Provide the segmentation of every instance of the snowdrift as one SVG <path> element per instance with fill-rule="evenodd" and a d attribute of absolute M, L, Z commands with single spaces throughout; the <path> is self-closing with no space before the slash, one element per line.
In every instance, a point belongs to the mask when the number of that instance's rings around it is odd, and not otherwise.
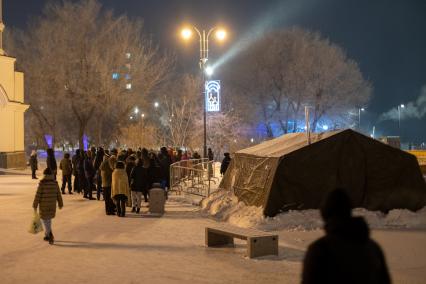
<path fill-rule="evenodd" d="M 284 230 L 298 230 L 302 231 L 309 230 L 314 230 L 322 228 L 323 224 L 321 219 L 319 210 L 314 209 L 304 210 L 294 210 L 279 214 L 274 217 L 264 217 L 262 207 L 250 206 L 245 205 L 243 202 L 239 202 L 237 197 L 230 191 L 221 190 L 216 192 L 201 202 L 202 211 L 212 216 L 218 220 L 227 222 L 238 227 L 253 228 L 269 231 Z M 395 209 L 386 214 L 379 211 L 371 211 L 361 208 L 354 209 L 353 215 L 365 217 L 371 229 L 419 229 L 426 230 L 426 206 L 418 211 L 414 212 L 404 209 Z"/>

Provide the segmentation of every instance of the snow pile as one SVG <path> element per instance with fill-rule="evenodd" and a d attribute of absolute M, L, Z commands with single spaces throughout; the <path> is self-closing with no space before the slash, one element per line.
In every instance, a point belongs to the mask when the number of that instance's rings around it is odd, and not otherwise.
<path fill-rule="evenodd" d="M 243 202 L 239 202 L 237 198 L 232 192 L 224 191 L 217 191 L 201 202 L 202 211 L 210 215 L 219 220 L 224 221 L 236 226 L 247 228 L 253 228 L 270 231 L 284 230 L 295 230 L 300 231 L 320 229 L 323 225 L 319 210 L 295 210 L 279 214 L 274 217 L 264 217 L 262 213 L 262 208 L 253 206 L 246 206 Z M 416 212 L 412 212 L 404 209 L 398 209 L 392 210 L 387 214 L 376 211 L 370 211 L 360 208 L 354 209 L 353 215 L 358 216 L 363 216 L 367 221 L 370 227 L 376 229 L 396 228 L 415 229 L 426 229 L 426 207 Z"/>

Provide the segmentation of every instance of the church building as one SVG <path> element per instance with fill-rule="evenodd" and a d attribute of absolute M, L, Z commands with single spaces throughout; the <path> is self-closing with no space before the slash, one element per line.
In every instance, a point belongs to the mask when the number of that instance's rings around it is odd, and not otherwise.
<path fill-rule="evenodd" d="M 16 59 L 7 55 L 3 48 L 2 33 L 5 27 L 2 18 L 2 0 L 0 0 L 0 168 L 16 168 L 25 167 L 26 161 L 24 143 L 24 113 L 30 106 L 24 103 L 24 73 L 15 71 L 15 63 Z"/>

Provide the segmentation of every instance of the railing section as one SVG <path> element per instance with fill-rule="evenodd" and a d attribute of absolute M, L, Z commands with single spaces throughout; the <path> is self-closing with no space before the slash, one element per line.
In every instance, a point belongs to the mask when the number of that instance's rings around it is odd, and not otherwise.
<path fill-rule="evenodd" d="M 201 159 L 196 159 L 184 160 L 174 163 L 170 167 L 170 190 L 180 194 L 184 193 L 207 197 L 209 196 L 211 192 L 212 184 L 216 184 L 220 180 L 216 176 L 216 170 L 214 165 L 214 161 L 209 161 L 206 157 Z"/>

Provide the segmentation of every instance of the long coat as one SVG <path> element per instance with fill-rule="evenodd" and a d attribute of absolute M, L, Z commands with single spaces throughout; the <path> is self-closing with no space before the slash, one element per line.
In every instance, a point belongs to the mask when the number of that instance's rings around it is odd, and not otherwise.
<path fill-rule="evenodd" d="M 29 161 L 29 165 L 30 163 L 31 170 L 38 170 L 38 164 L 37 155 L 31 155 Z"/>
<path fill-rule="evenodd" d="M 150 166 L 146 168 L 141 164 L 134 166 L 130 176 L 131 178 L 131 189 L 132 191 L 141 192 L 148 192 L 151 187 L 152 183 L 153 166 L 151 163 Z"/>
<path fill-rule="evenodd" d="M 68 158 L 63 158 L 60 162 L 59 168 L 62 170 L 62 173 L 64 176 L 71 175 L 73 169 L 71 160 Z"/>
<path fill-rule="evenodd" d="M 104 156 L 104 160 L 101 164 L 99 168 L 101 171 L 102 183 L 102 187 L 111 187 L 112 177 L 113 169 L 110 167 L 109 158 L 108 156 Z"/>
<path fill-rule="evenodd" d="M 128 178 L 126 171 L 123 169 L 116 168 L 113 172 L 112 177 L 111 192 L 111 196 L 113 197 L 119 194 L 123 194 L 127 196 L 128 199 L 130 196 L 130 192 Z"/>
<path fill-rule="evenodd" d="M 39 207 L 39 210 L 41 219 L 51 219 L 55 217 L 56 211 L 56 203 L 57 201 L 60 208 L 63 207 L 63 202 L 62 197 L 57 181 L 55 181 L 53 175 L 46 175 L 39 183 L 33 204 L 33 208 L 36 209 Z"/>

